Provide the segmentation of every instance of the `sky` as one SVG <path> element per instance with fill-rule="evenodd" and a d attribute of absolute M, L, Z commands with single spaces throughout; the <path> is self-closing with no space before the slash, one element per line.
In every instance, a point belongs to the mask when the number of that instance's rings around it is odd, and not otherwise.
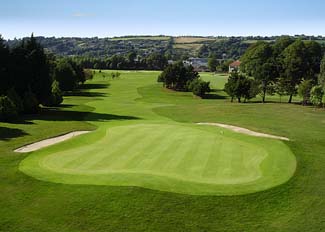
<path fill-rule="evenodd" d="M 21 38 L 29 35 L 33 32 L 36 36 L 59 37 L 110 37 L 128 35 L 173 35 L 177 36 L 186 35 L 219 36 L 238 36 L 259 35 L 263 36 L 276 35 L 293 35 L 297 34 L 316 35 L 325 35 L 325 0 L 221 0 L 110 0 L 1 0 L 0 7 L 0 33 L 6 39 Z"/>

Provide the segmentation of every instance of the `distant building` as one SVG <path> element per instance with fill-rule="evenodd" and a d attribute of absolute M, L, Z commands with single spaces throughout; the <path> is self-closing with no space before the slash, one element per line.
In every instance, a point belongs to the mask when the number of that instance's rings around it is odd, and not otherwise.
<path fill-rule="evenodd" d="M 233 72 L 234 71 L 240 71 L 240 68 L 241 62 L 239 60 L 232 62 L 229 66 L 229 73 Z"/>
<path fill-rule="evenodd" d="M 192 57 L 187 60 L 183 61 L 183 64 L 186 66 L 191 66 L 189 65 L 193 66 L 193 68 L 197 71 L 207 71 L 209 70 L 208 65 L 208 59 L 206 58 L 194 58 Z"/>

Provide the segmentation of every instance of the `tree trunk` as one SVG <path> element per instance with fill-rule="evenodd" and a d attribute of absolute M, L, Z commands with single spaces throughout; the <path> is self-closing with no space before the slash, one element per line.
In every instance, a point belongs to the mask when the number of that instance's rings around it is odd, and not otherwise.
<path fill-rule="evenodd" d="M 292 103 L 292 100 L 293 94 L 290 94 L 289 100 L 288 103 Z"/>
<path fill-rule="evenodd" d="M 231 103 L 233 103 L 234 97 L 231 97 Z"/>
<path fill-rule="evenodd" d="M 238 103 L 241 103 L 241 98 L 238 98 Z"/>
<path fill-rule="evenodd" d="M 266 95 L 266 89 L 263 89 L 263 94 L 262 103 L 265 103 Z"/>

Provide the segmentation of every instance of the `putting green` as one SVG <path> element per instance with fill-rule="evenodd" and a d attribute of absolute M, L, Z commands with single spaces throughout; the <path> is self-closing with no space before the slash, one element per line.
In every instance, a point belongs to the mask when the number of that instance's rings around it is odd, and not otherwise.
<path fill-rule="evenodd" d="M 272 139 L 261 138 L 240 134 L 217 127 L 202 126 L 189 123 L 178 123 L 160 116 L 153 113 L 152 109 L 159 104 L 140 101 L 136 88 L 129 87 L 128 98 L 112 85 L 112 96 L 95 101 L 89 104 L 99 112 L 103 113 L 109 109 L 115 114 L 128 114 L 142 119 L 132 120 L 107 122 L 103 121 L 97 122 L 98 127 L 96 131 L 32 153 L 20 163 L 20 170 L 27 174 L 40 180 L 68 184 L 106 185 L 119 186 L 135 186 L 164 191 L 197 195 L 234 195 L 250 193 L 265 190 L 284 183 L 290 179 L 295 172 L 296 164 L 295 157 L 284 142 Z M 123 85 L 124 80 L 116 80 L 116 86 Z M 141 86 L 141 79 L 134 82 Z M 111 108 L 106 108 L 106 102 Z M 129 79 L 127 83 L 135 79 Z M 128 106 L 123 109 L 123 105 Z"/>

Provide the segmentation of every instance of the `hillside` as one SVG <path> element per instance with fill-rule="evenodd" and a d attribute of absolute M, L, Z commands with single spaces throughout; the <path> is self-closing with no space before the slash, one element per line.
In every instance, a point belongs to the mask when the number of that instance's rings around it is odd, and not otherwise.
<path fill-rule="evenodd" d="M 223 58 L 230 59 L 238 59 L 246 50 L 250 45 L 259 41 L 265 41 L 272 42 L 280 36 L 267 37 L 253 36 L 245 37 L 225 37 L 181 36 L 177 37 L 158 35 L 160 36 L 149 36 L 128 36 L 108 38 L 100 38 L 96 37 L 90 38 L 66 37 L 59 38 L 53 37 L 36 37 L 39 42 L 49 51 L 60 56 L 85 56 L 103 58 L 118 54 L 126 54 L 134 50 L 139 56 L 144 57 L 152 53 L 163 53 L 167 55 L 169 59 L 179 59 L 183 57 L 208 57 L 210 53 L 216 54 L 219 59 Z M 325 42 L 325 38 L 321 36 L 316 37 L 312 36 L 298 35 L 293 38 L 300 38 L 303 40 L 314 40 L 320 43 L 324 46 Z M 8 45 L 12 47 L 16 46 L 22 39 L 7 40 Z"/>

